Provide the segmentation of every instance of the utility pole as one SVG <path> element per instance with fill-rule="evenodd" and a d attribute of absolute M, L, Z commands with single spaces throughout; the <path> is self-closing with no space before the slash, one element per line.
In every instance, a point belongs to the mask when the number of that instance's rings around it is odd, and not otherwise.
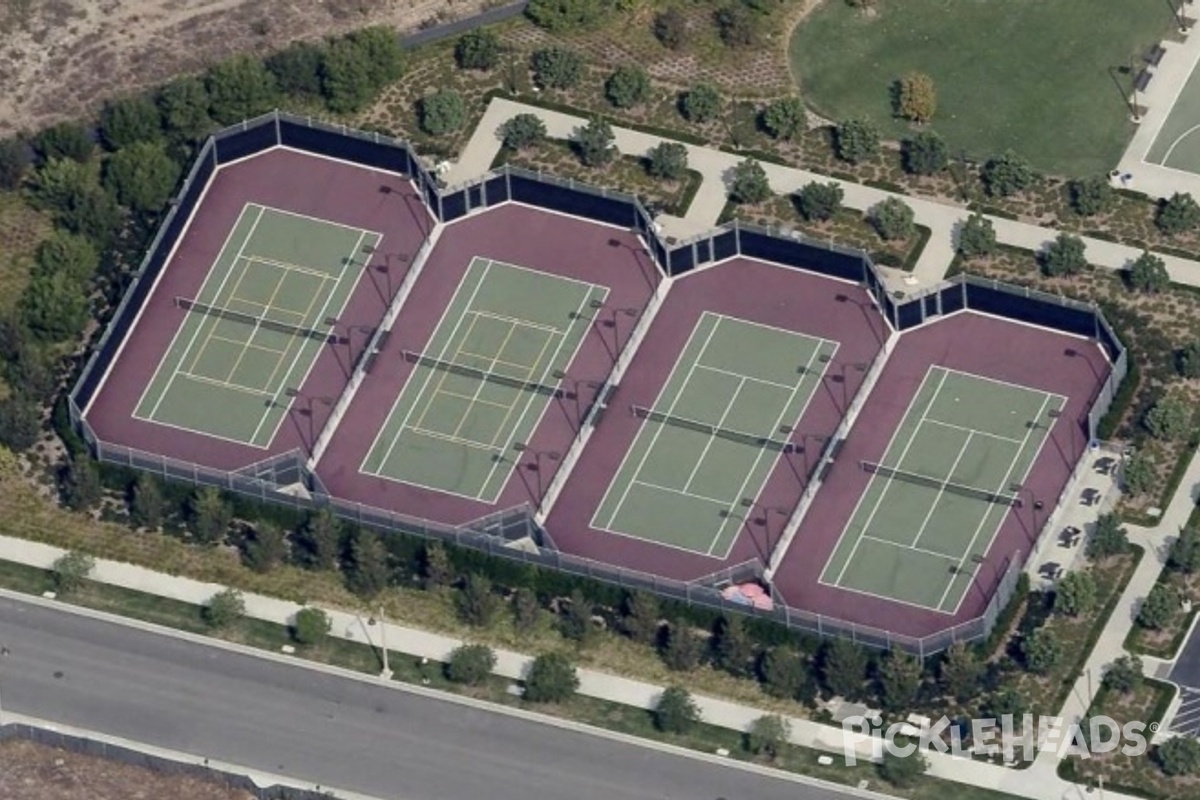
<path fill-rule="evenodd" d="M 389 657 L 386 636 L 386 621 L 384 617 L 382 604 L 379 608 L 379 615 L 381 631 L 381 646 L 383 666 L 380 677 L 385 680 L 390 680 L 393 674 L 389 666 Z"/>

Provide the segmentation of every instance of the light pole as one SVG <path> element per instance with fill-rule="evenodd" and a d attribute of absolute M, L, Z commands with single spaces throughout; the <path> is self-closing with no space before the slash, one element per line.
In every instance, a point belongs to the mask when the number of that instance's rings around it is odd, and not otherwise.
<path fill-rule="evenodd" d="M 768 554 L 773 550 L 772 545 L 770 525 L 770 514 L 774 513 L 782 517 L 785 521 L 790 517 L 790 513 L 788 509 L 781 506 L 766 506 L 749 497 L 743 497 L 740 502 L 742 507 L 753 510 L 756 509 L 762 512 L 762 521 L 766 536 L 766 542 Z"/>
<path fill-rule="evenodd" d="M 632 318 L 636 317 L 639 313 L 639 309 L 632 307 L 609 308 L 610 318 L 604 321 L 604 325 L 611 328 L 614 333 L 614 342 L 617 348 L 620 349 L 620 337 L 618 320 L 620 316 L 624 316 Z"/>
<path fill-rule="evenodd" d="M 1038 516 L 1038 512 L 1044 507 L 1044 503 L 1034 495 L 1032 490 L 1023 484 L 1018 482 L 1014 482 L 1009 485 L 1009 490 L 1019 497 L 1024 494 L 1028 496 L 1030 504 L 1030 515 L 1032 523 L 1032 529 L 1027 531 L 1028 536 L 1032 552 L 1040 531 Z M 1021 517 L 1018 513 L 1018 519 Z"/>
<path fill-rule="evenodd" d="M 5 646 L 0 646 L 0 660 L 1 660 L 9 655 L 9 649 Z M 0 699 L 0 727 L 4 726 L 3 706 L 2 699 Z"/>
<path fill-rule="evenodd" d="M 841 413 L 845 413 L 849 404 L 847 370 L 852 369 L 860 373 L 865 373 L 869 366 L 866 362 L 853 362 L 847 363 L 843 362 L 833 365 L 839 372 L 835 375 L 822 375 L 822 381 L 827 380 L 841 385 L 842 393 L 842 405 L 840 409 Z M 817 358 L 820 363 L 828 365 L 832 360 L 832 356 L 828 354 L 822 354 Z"/>
<path fill-rule="evenodd" d="M 332 396 L 310 395 L 292 387 L 287 387 L 284 394 L 290 398 L 298 398 L 304 401 L 306 407 L 298 412 L 301 416 L 305 416 L 308 420 L 309 436 L 308 446 L 312 448 L 315 444 L 314 402 L 318 402 L 328 407 L 332 407 L 336 401 Z"/>
<path fill-rule="evenodd" d="M 382 667 L 380 677 L 385 680 L 390 680 L 393 675 L 389 665 L 389 657 L 386 639 L 386 621 L 384 616 L 382 603 L 378 608 L 378 619 L 380 630 L 381 645 Z M 368 624 L 372 626 L 376 625 L 376 617 L 373 616 L 368 619 Z"/>
<path fill-rule="evenodd" d="M 955 564 L 949 565 L 949 573 L 952 575 L 965 575 L 969 577 L 971 583 L 979 593 L 985 605 L 988 600 L 988 596 L 980 584 L 977 577 L 977 570 L 968 570 Z"/>
<path fill-rule="evenodd" d="M 526 443 L 518 442 L 513 445 L 514 451 L 533 455 L 533 462 L 527 466 L 537 473 L 537 495 L 535 499 L 537 513 L 541 512 L 543 503 L 544 489 L 542 462 L 543 457 L 554 463 L 561 459 L 561 453 L 554 451 L 542 451 L 529 447 Z"/>
<path fill-rule="evenodd" d="M 602 390 L 604 383 L 586 379 L 576 379 L 561 369 L 555 369 L 551 374 L 556 380 L 569 383 L 572 388 L 567 394 L 567 398 L 574 401 L 576 414 L 575 419 L 575 429 L 577 433 L 584 417 L 580 391 L 581 387 L 595 391 Z M 596 397 L 593 395 L 593 402 Z"/>
<path fill-rule="evenodd" d="M 347 355 L 350 367 L 353 368 L 354 362 L 354 333 L 359 332 L 364 334 L 363 348 L 365 349 L 375 329 L 372 325 L 343 323 L 336 317 L 331 316 L 324 319 L 324 324 L 334 329 L 336 338 L 339 344 L 342 337 L 336 335 L 336 331 L 340 326 L 345 332 L 345 343 L 347 347 Z"/>

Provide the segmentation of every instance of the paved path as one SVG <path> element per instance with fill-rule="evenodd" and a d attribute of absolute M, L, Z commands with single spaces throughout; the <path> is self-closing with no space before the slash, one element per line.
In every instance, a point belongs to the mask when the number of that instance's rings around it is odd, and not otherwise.
<path fill-rule="evenodd" d="M 931 229 L 932 234 L 910 276 L 891 269 L 883 269 L 890 291 L 914 292 L 942 281 L 955 253 L 955 231 L 970 214 L 960 206 L 927 198 L 899 195 L 857 183 L 842 181 L 802 169 L 763 163 L 772 187 L 777 193 L 790 193 L 813 181 L 838 183 L 843 189 L 845 206 L 865 211 L 886 198 L 898 196 L 914 210 L 916 222 Z M 473 181 L 485 174 L 501 147 L 499 128 L 508 119 L 520 113 L 533 113 L 545 122 L 549 137 L 570 139 L 576 129 L 586 123 L 585 118 L 494 97 L 460 157 L 445 177 L 450 186 Z M 657 218 L 665 235 L 681 239 L 701 235 L 714 228 L 727 199 L 731 171 L 742 157 L 713 148 L 683 143 L 688 150 L 689 166 L 703 176 L 702 184 L 684 218 L 661 215 Z M 991 216 L 999 242 L 1038 252 L 1058 235 L 1055 229 Z M 1142 252 L 1136 248 L 1084 236 L 1088 262 L 1109 269 L 1123 269 Z M 666 138 L 614 126 L 615 145 L 622 154 L 641 156 Z M 1160 253 L 1174 282 L 1200 287 L 1200 263 Z"/>

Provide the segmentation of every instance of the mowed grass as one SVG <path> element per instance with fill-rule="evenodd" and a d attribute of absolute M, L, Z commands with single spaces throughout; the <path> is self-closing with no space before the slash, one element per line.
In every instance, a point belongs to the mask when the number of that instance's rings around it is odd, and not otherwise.
<path fill-rule="evenodd" d="M 1081 0 L 879 0 L 873 11 L 863 14 L 843 0 L 827 0 L 792 32 L 790 63 L 803 97 L 815 111 L 834 120 L 868 116 L 890 137 L 901 138 L 914 128 L 893 116 L 892 85 L 899 76 L 914 70 L 931 75 L 937 90 L 937 111 L 929 127 L 945 138 L 954 154 L 983 159 L 1010 148 L 1025 156 L 1040 171 L 1077 176 L 1106 172 L 1116 164 L 1134 129 L 1125 100 L 1132 84 L 1129 68 L 1157 42 L 1177 31 L 1177 23 L 1163 0 L 1108 0 L 1099 5 Z"/>

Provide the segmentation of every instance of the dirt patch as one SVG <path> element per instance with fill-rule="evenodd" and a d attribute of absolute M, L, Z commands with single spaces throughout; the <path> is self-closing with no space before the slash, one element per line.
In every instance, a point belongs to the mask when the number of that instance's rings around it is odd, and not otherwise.
<path fill-rule="evenodd" d="M 78 754 L 22 740 L 12 740 L 0 744 L 0 796 L 8 800 L 133 800 L 176 797 L 192 800 L 250 800 L 253 796 L 246 791 L 182 775 L 162 773 L 112 760 Z"/>
<path fill-rule="evenodd" d="M 242 52 L 264 53 L 298 39 L 314 39 L 373 24 L 385 24 L 404 31 L 468 16 L 486 5 L 486 0 L 323 0 L 298 3 L 287 0 L 0 0 L 0 74 L 5 75 L 5 90 L 0 95 L 0 135 L 39 129 L 49 124 L 92 111 L 104 98 L 159 84 L 175 74 L 199 70 L 223 58 Z"/>

